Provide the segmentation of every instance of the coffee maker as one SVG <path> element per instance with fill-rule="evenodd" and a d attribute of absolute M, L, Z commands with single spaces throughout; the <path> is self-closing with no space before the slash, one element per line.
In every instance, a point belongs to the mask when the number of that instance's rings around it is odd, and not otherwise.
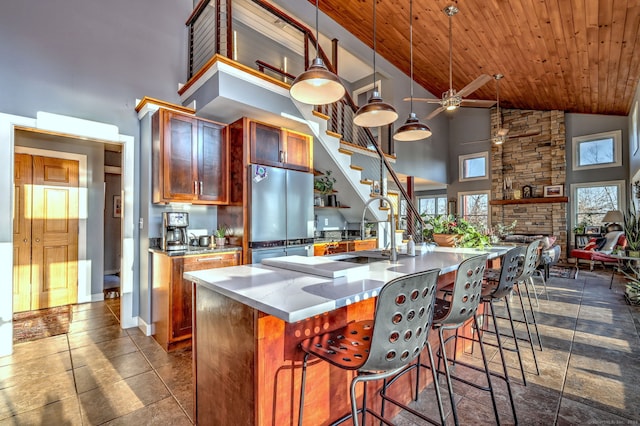
<path fill-rule="evenodd" d="M 162 212 L 162 249 L 166 251 L 184 250 L 188 250 L 188 242 L 187 229 L 189 222 L 188 213 L 184 212 Z"/>

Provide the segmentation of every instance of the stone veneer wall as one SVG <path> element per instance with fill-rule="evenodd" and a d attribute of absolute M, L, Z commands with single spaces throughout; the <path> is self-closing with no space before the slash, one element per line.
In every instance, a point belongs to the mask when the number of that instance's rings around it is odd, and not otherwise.
<path fill-rule="evenodd" d="M 532 185 L 534 198 L 542 198 L 544 185 L 565 185 L 566 170 L 564 111 L 502 110 L 503 127 L 510 129 L 509 136 L 540 130 L 540 134 L 526 137 L 507 139 L 503 145 L 492 144 L 491 160 L 492 200 L 502 200 L 504 196 L 504 179 L 508 176 L 512 181 L 512 189 L 521 190 L 524 185 Z M 565 259 L 567 244 L 567 202 L 554 202 L 552 203 L 537 203 L 497 205 L 491 205 L 491 224 L 498 223 L 509 224 L 517 219 L 517 224 L 514 233 L 555 235 L 562 248 L 561 257 Z M 494 110 L 492 117 L 492 134 L 496 133 L 499 126 L 498 116 Z"/>

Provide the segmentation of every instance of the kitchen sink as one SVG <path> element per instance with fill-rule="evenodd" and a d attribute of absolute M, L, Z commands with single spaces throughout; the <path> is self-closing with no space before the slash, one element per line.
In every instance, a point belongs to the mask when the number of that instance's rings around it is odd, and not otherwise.
<path fill-rule="evenodd" d="M 380 250 L 365 250 L 361 251 L 344 253 L 336 255 L 331 256 L 331 259 L 336 261 L 356 263 L 365 264 L 389 260 L 389 254 L 384 253 Z M 397 253 L 398 259 L 406 256 L 406 254 Z"/>
<path fill-rule="evenodd" d="M 360 256 L 346 256 L 339 258 L 335 259 L 335 260 L 343 262 L 349 262 L 354 263 L 365 264 L 382 261 L 389 259 L 387 258 L 376 257 Z"/>

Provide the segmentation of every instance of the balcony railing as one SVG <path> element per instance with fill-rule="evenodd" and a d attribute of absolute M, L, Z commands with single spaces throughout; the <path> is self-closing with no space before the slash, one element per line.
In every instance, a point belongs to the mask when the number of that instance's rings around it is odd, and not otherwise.
<path fill-rule="evenodd" d="M 311 57 L 316 55 L 316 41 L 314 33 L 306 26 L 273 5 L 262 0 L 201 0 L 187 21 L 189 32 L 189 78 L 193 77 L 216 53 L 247 66 L 288 83 L 307 68 Z M 422 229 L 424 224 L 419 213 L 380 146 L 378 135 L 374 135 L 370 129 L 354 126 L 353 119 L 358 107 L 348 93 L 339 101 L 331 105 L 316 107 L 318 111 L 330 117 L 329 130 L 341 135 L 343 140 L 370 152 L 371 156 L 366 155 L 364 177 L 385 183 L 387 175 L 391 178 L 387 190 L 393 188 L 404 202 L 398 202 L 406 211 L 406 231 L 417 241 L 422 241 Z M 321 47 L 317 53 L 332 72 L 337 72 Z M 385 134 L 391 135 L 391 126 Z"/>

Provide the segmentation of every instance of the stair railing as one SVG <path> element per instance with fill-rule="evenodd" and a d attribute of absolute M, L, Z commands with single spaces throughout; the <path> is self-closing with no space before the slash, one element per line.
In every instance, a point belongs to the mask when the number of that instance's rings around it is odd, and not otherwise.
<path fill-rule="evenodd" d="M 186 23 L 189 28 L 189 62 L 188 66 L 189 78 L 193 77 L 211 57 L 217 53 L 233 60 L 234 45 L 233 34 L 232 0 L 200 0 Z M 353 124 L 353 119 L 358 107 L 347 92 L 344 97 L 336 103 L 316 108 L 320 112 L 330 117 L 330 129 L 335 133 L 340 134 L 343 140 L 377 154 L 380 161 L 379 181 L 382 182 L 388 174 L 397 188 L 401 199 L 405 200 L 407 212 L 407 233 L 413 236 L 417 243 L 423 240 L 424 223 L 420 214 L 371 131 L 367 128 L 358 127 Z M 316 49 L 316 39 L 314 33 L 303 24 L 264 0 L 249 0 L 291 27 L 301 32 L 303 36 L 304 64 L 306 70 L 310 61 L 310 52 Z M 330 59 L 320 47 L 317 53 L 330 71 L 337 73 Z M 290 78 L 293 76 L 271 65 L 262 67 Z"/>

